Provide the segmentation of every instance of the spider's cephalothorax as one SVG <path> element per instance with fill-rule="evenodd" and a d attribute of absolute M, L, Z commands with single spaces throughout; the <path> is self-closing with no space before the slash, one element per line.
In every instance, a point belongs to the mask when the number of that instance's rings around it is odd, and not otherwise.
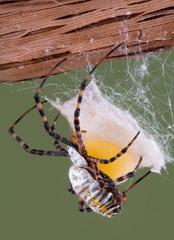
<path fill-rule="evenodd" d="M 104 56 L 94 67 L 82 82 L 81 84 L 76 107 L 74 113 L 74 127 L 75 131 L 73 137 L 69 140 L 58 134 L 54 128 L 60 112 L 56 117 L 51 127 L 41 105 L 48 101 L 40 101 L 39 94 L 45 82 L 56 68 L 62 63 L 68 59 L 66 57 L 56 65 L 48 74 L 44 79 L 37 91 L 34 97 L 36 104 L 22 115 L 11 127 L 9 131 L 12 136 L 23 148 L 23 149 L 29 153 L 42 156 L 62 156 L 70 158 L 74 165 L 70 168 L 69 175 L 71 184 L 68 189 L 70 193 L 76 193 L 79 197 L 79 210 L 83 212 L 88 212 L 93 211 L 105 216 L 111 217 L 117 214 L 121 209 L 122 205 L 126 199 L 126 193 L 141 180 L 148 175 L 152 171 L 149 171 L 122 193 L 117 188 L 117 183 L 133 177 L 142 160 L 141 156 L 137 165 L 133 171 L 128 173 L 124 176 L 122 176 L 114 180 L 112 180 L 98 169 L 98 163 L 108 164 L 114 161 L 127 152 L 128 148 L 131 146 L 138 136 L 140 132 L 138 132 L 130 142 L 118 153 L 110 159 L 101 159 L 89 156 L 85 148 L 81 134 L 80 123 L 79 119 L 80 113 L 80 107 L 83 96 L 83 92 L 85 89 L 88 81 L 92 74 L 101 62 L 114 52 L 115 50 L 119 48 L 121 44 L 119 44 Z M 34 108 L 37 108 L 41 116 L 45 129 L 54 141 L 54 145 L 57 151 L 52 151 L 32 149 L 15 133 L 14 128 L 21 119 Z M 59 142 L 66 144 L 68 149 L 64 149 Z M 85 201 L 87 205 L 85 208 Z"/>

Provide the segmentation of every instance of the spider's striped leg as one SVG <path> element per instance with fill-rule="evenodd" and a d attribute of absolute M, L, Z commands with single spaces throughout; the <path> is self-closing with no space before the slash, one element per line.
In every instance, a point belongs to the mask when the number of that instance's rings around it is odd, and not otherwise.
<path fill-rule="evenodd" d="M 113 157 L 109 159 L 102 159 L 96 158 L 89 156 L 88 157 L 89 161 L 90 161 L 98 163 L 107 164 L 113 162 L 127 152 L 128 149 L 133 143 L 136 139 L 140 133 L 140 131 L 138 131 L 138 132 L 128 145 L 124 148 L 118 153 Z"/>
<path fill-rule="evenodd" d="M 116 183 L 121 182 L 127 179 L 134 177 L 134 176 L 140 165 L 142 161 L 142 157 L 140 157 L 139 161 L 134 170 L 125 175 L 120 177 L 116 179 L 111 182 L 106 182 L 104 183 L 104 187 L 107 187 L 105 188 L 112 186 L 110 185 L 118 184 Z M 123 195 L 125 192 L 124 190 L 124 192 Z"/>
<path fill-rule="evenodd" d="M 85 207 L 85 203 L 83 199 L 81 198 L 79 198 L 79 211 L 84 212 L 82 213 L 92 212 L 92 209 L 88 207 Z"/>
<path fill-rule="evenodd" d="M 121 182 L 127 179 L 134 177 L 134 176 L 142 161 L 142 157 L 140 157 L 139 161 L 134 170 L 125 175 L 118 178 L 114 180 L 113 179 L 114 184 L 118 184 L 116 183 Z"/>
<path fill-rule="evenodd" d="M 150 169 L 147 173 L 140 178 L 128 188 L 124 191 L 123 190 L 122 194 L 125 194 L 131 189 L 138 183 L 151 173 Z"/>
<path fill-rule="evenodd" d="M 72 184 L 70 184 L 67 190 L 68 190 L 68 192 L 72 194 L 76 194 L 72 187 Z"/>
<path fill-rule="evenodd" d="M 59 149 L 59 151 L 55 152 L 57 151 L 48 151 L 42 150 L 30 149 L 30 147 L 15 133 L 14 128 L 19 122 L 22 118 L 35 108 L 36 108 L 36 105 L 34 106 L 28 110 L 16 120 L 16 121 L 11 127 L 9 130 L 9 132 L 12 136 L 23 148 L 23 149 L 29 153 L 37 155 L 41 155 L 42 157 L 42 155 L 57 156 L 69 156 L 68 152 L 62 148 L 63 149 Z M 47 100 L 43 101 L 42 100 L 42 104 L 48 101 L 45 101 Z"/>
<path fill-rule="evenodd" d="M 69 157 L 69 155 L 67 151 L 66 150 L 62 151 L 61 150 L 57 152 L 56 151 L 52 151 L 42 150 L 32 149 L 17 135 L 14 131 L 14 125 L 12 125 L 12 126 L 9 130 L 9 132 L 12 136 L 23 148 L 26 152 L 36 155 L 45 156 L 64 156 Z"/>
<path fill-rule="evenodd" d="M 44 124 L 44 126 L 49 135 L 58 140 L 59 141 L 60 141 L 67 145 L 74 147 L 76 147 L 75 144 L 63 137 L 58 134 L 54 131 L 52 131 L 46 116 L 42 107 L 42 102 L 40 100 L 39 94 L 43 86 L 46 81 L 50 76 L 55 69 L 62 63 L 68 59 L 66 58 L 65 58 L 57 64 L 47 75 L 42 82 L 35 95 L 34 96 L 34 100 L 35 98 L 36 105 L 40 114 L 42 118 L 42 120 Z"/>
<path fill-rule="evenodd" d="M 56 149 L 60 150 L 61 148 L 61 151 L 66 151 L 66 150 L 62 148 L 59 144 L 58 140 L 55 138 L 54 139 L 54 145 Z M 54 132 L 55 132 L 55 128 L 56 122 L 61 113 L 59 111 L 51 127 L 51 131 Z"/>
<path fill-rule="evenodd" d="M 83 95 L 83 93 L 86 87 L 87 83 L 87 82 L 93 73 L 100 64 L 102 62 L 111 54 L 119 47 L 120 47 L 121 44 L 119 44 L 105 55 L 93 68 L 86 77 L 81 83 L 80 89 L 77 102 L 76 108 L 74 114 L 74 120 L 75 134 L 77 138 L 78 148 L 80 154 L 85 155 L 86 155 L 86 151 L 83 142 L 80 129 L 80 123 L 79 119 L 80 113 L 80 105 L 82 101 Z"/>
<path fill-rule="evenodd" d="M 55 131 L 55 127 L 57 120 L 61 113 L 59 111 L 58 113 L 52 124 L 51 129 L 51 131 Z"/>
<path fill-rule="evenodd" d="M 100 186 L 102 188 L 104 185 L 104 181 L 101 176 L 98 168 L 97 164 L 92 162 L 91 164 L 92 170 L 93 168 L 93 173 L 95 177 L 95 178 Z"/>
<path fill-rule="evenodd" d="M 61 147 L 58 140 L 55 138 L 54 139 L 54 144 L 55 148 L 64 152 L 65 151 L 67 151 Z M 56 122 L 59 116 L 60 116 L 60 112 L 59 111 L 51 127 L 51 131 L 54 132 L 55 132 L 55 128 Z"/>

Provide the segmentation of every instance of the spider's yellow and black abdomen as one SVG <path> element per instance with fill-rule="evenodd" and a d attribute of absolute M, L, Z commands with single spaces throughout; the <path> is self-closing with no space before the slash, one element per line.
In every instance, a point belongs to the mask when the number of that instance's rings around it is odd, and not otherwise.
<path fill-rule="evenodd" d="M 86 202 L 87 206 L 95 212 L 103 216 L 112 217 L 116 215 L 121 211 L 122 205 L 122 201 L 120 193 L 115 185 L 111 186 L 110 189 L 101 188 L 96 180 L 92 177 L 88 171 L 82 167 L 76 166 L 72 166 L 69 171 L 69 176 L 73 189 L 77 195 Z M 107 177 L 107 181 L 109 179 L 110 184 L 113 181 Z M 105 176 L 104 173 L 103 176 Z"/>

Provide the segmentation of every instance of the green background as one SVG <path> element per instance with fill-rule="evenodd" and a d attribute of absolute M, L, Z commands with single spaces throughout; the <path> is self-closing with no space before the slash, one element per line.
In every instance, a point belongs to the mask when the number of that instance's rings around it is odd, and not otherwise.
<path fill-rule="evenodd" d="M 84 214 L 78 211 L 78 200 L 77 196 L 71 195 L 66 191 L 69 184 L 68 171 L 71 164 L 69 160 L 65 158 L 40 157 L 31 155 L 25 152 L 20 146 L 8 133 L 8 129 L 19 116 L 34 104 L 32 94 L 26 94 L 26 91 L 17 91 L 17 89 L 24 88 L 29 83 L 18 83 L 10 85 L 0 85 L 0 92 L 1 118 L 1 153 L 1 166 L 0 170 L 1 196 L 1 207 L 0 214 L 1 222 L 0 239 L 5 240 L 16 239 L 20 240 L 59 239 L 94 239 L 96 238 L 101 240 L 108 239 L 172 239 L 174 227 L 174 186 L 173 184 L 174 168 L 172 164 L 167 164 L 168 175 L 162 170 L 163 175 L 167 177 L 168 181 L 162 176 L 153 173 L 129 192 L 126 204 L 125 204 L 121 213 L 114 218 L 110 219 L 101 216 L 95 213 Z M 40 117 L 35 109 L 16 128 L 17 134 L 33 148 L 42 149 L 54 149 L 52 140 L 43 129 Z M 72 133 L 66 121 L 61 117 L 56 127 L 57 131 L 68 138 L 70 137 Z M 50 107 L 45 105 L 46 112 L 50 121 L 54 119 L 57 111 L 49 111 Z M 147 169 L 139 170 L 135 178 L 138 179 Z M 130 185 L 126 182 L 125 186 Z"/>

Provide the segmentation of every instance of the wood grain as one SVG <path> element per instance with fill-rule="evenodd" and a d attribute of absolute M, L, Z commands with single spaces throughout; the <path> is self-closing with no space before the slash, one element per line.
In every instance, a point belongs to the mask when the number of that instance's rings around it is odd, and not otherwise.
<path fill-rule="evenodd" d="M 107 61 L 119 59 L 125 59 L 127 56 L 132 57 L 139 57 L 165 51 L 173 48 L 174 44 L 174 0 L 87 0 L 60 0 L 36 0 L 10 1 L 0 0 L 0 82 L 8 82 L 26 80 L 45 76 L 55 64 L 67 56 L 68 60 L 62 67 L 64 71 L 68 71 L 88 65 L 86 53 L 91 63 L 94 63 L 116 44 L 122 43 L 122 48 L 115 52 Z M 58 68 L 55 73 L 60 71 Z"/>

